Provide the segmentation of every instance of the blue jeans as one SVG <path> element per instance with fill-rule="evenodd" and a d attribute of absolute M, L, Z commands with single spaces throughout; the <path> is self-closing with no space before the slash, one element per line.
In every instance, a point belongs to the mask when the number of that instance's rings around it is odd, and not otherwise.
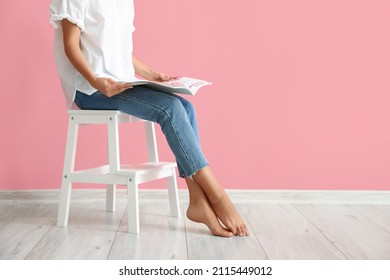
<path fill-rule="evenodd" d="M 193 105 L 188 101 L 182 97 L 174 94 L 156 91 L 143 86 L 136 86 L 112 97 L 108 97 L 98 91 L 91 95 L 87 95 L 78 91 L 76 92 L 75 103 L 80 109 L 91 110 L 118 110 L 137 117 L 143 119 L 155 122 L 159 124 L 176 159 L 180 177 L 191 177 L 199 170 L 208 165 L 200 146 L 196 116 Z"/>

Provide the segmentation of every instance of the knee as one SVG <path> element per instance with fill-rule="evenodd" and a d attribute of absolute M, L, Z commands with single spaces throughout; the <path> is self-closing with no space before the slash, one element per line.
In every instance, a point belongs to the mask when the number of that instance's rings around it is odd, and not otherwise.
<path fill-rule="evenodd" d="M 176 99 L 171 99 L 173 100 L 170 100 L 169 104 L 160 110 L 157 118 L 157 122 L 159 123 L 163 123 L 167 121 L 171 121 L 175 119 L 183 117 L 186 113 L 185 109 L 180 101 Z"/>
<path fill-rule="evenodd" d="M 189 101 L 188 100 L 184 100 L 182 103 L 182 104 L 190 119 L 195 118 L 196 114 L 195 113 L 195 108 L 193 104 Z"/>

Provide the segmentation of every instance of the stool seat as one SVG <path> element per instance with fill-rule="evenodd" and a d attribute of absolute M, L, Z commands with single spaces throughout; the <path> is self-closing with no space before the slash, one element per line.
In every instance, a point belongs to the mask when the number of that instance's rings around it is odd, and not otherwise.
<path fill-rule="evenodd" d="M 132 233 L 139 233 L 139 215 L 138 186 L 139 184 L 163 178 L 167 178 L 167 184 L 171 214 L 173 216 L 180 217 L 178 195 L 176 177 L 176 168 L 177 166 L 175 162 L 160 162 L 158 156 L 155 132 L 153 123 L 121 112 L 116 110 L 72 110 L 68 110 L 69 118 L 67 139 L 65 155 L 61 194 L 57 223 L 58 226 L 67 226 L 68 224 L 72 184 L 76 182 L 79 183 L 89 183 L 106 184 L 107 188 L 106 205 L 107 211 L 115 211 L 115 195 L 116 185 L 123 185 L 127 186 L 128 199 L 128 231 Z M 80 125 L 106 124 L 108 128 L 108 164 L 88 169 L 80 170 L 74 170 L 77 143 L 78 131 Z M 134 122 L 144 122 L 145 127 L 148 156 L 148 162 L 132 164 L 120 164 L 119 139 L 119 128 L 117 124 L 121 122 L 129 123 Z"/>

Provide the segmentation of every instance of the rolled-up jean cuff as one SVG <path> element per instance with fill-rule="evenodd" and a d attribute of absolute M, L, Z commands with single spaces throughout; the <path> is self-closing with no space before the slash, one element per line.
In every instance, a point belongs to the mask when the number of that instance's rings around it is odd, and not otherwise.
<path fill-rule="evenodd" d="M 209 163 L 206 163 L 205 165 L 197 170 L 191 174 L 189 176 L 184 173 L 179 174 L 179 177 L 183 178 L 187 178 L 191 180 L 193 180 L 193 176 L 196 175 L 197 172 L 202 169 L 206 167 L 207 166 L 209 166 Z"/>

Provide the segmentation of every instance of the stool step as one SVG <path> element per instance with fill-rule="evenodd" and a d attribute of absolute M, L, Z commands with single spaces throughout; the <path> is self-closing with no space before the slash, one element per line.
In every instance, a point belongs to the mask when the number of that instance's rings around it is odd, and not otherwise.
<path fill-rule="evenodd" d="M 137 178 L 138 183 L 142 183 L 162 178 L 170 177 L 175 175 L 175 171 L 176 163 L 169 162 L 149 163 L 137 164 L 133 164 L 121 165 L 120 169 L 115 173 L 118 175 L 126 175 L 126 177 L 132 177 Z"/>
<path fill-rule="evenodd" d="M 140 183 L 167 177 L 172 176 L 175 171 L 176 163 L 172 162 L 160 162 L 156 163 L 146 162 L 147 163 L 129 164 L 125 164 L 121 165 L 119 170 L 115 173 L 109 173 L 109 165 L 104 165 L 99 167 L 88 169 L 83 170 L 79 170 L 67 175 L 71 181 L 76 182 L 82 183 L 121 184 L 127 184 L 126 180 L 128 177 L 133 178 L 137 178 L 139 184 Z"/>
<path fill-rule="evenodd" d="M 169 169 L 173 168 L 177 166 L 176 163 L 170 162 L 160 162 L 156 163 L 146 162 L 147 163 L 135 164 L 124 164 L 120 166 L 120 168 L 116 174 L 121 175 L 132 175 L 132 174 L 136 175 L 136 176 L 145 174 L 159 170 Z"/>

